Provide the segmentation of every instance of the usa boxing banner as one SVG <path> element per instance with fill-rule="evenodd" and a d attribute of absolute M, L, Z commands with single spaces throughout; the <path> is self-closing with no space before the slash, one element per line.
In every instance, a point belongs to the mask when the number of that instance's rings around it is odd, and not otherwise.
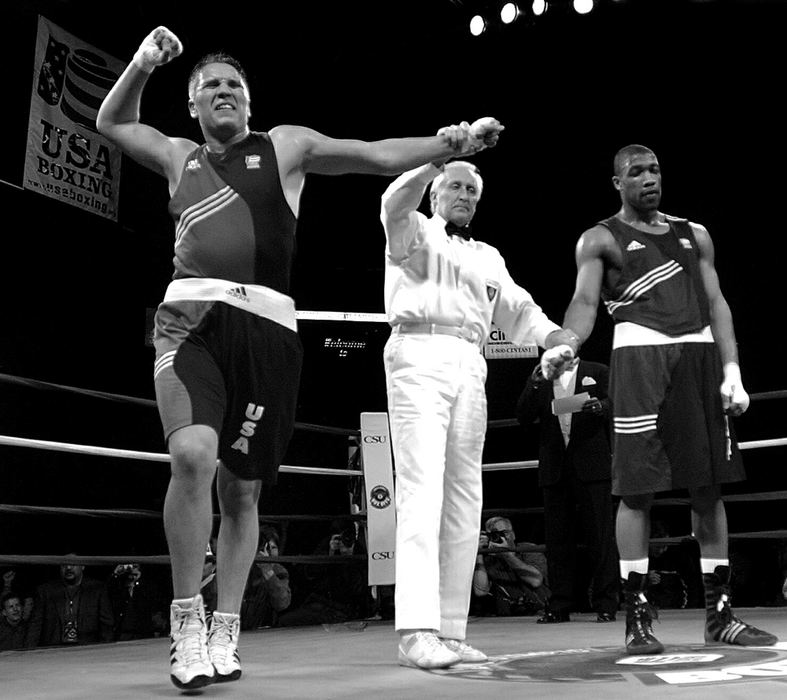
<path fill-rule="evenodd" d="M 522 346 L 517 345 L 507 340 L 504 331 L 492 324 L 492 328 L 484 344 L 484 355 L 486 359 L 500 359 L 533 358 L 539 356 L 538 347 L 534 344 L 530 344 Z"/>
<path fill-rule="evenodd" d="M 395 583 L 395 553 L 396 525 L 392 457 L 387 413 L 377 413 L 367 412 L 361 414 L 361 454 L 363 466 L 367 507 L 368 582 L 370 586 L 377 585 L 391 585 Z"/>
<path fill-rule="evenodd" d="M 123 63 L 75 37 L 39 15 L 23 186 L 27 188 L 112 220 L 117 220 L 121 157 L 121 152 L 96 131 L 96 117 L 102 101 L 125 67 Z"/>

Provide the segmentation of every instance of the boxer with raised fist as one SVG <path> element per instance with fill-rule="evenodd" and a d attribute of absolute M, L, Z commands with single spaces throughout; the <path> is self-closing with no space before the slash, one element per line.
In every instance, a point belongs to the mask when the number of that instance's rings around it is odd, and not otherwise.
<path fill-rule="evenodd" d="M 167 179 L 176 234 L 173 279 L 156 314 L 154 374 L 158 406 L 171 459 L 171 476 L 164 507 L 164 524 L 170 552 L 175 600 L 171 607 L 171 681 L 186 691 L 214 682 L 236 680 L 242 673 L 238 654 L 239 612 L 247 575 L 255 555 L 258 533 L 258 500 L 262 489 L 272 487 L 293 429 L 302 353 L 289 287 L 299 203 L 307 173 L 394 175 L 432 161 L 471 154 L 495 144 L 501 125 L 491 117 L 432 136 L 365 141 L 331 138 L 304 126 L 282 125 L 258 132 L 249 129 L 251 95 L 247 76 L 238 61 L 224 53 L 211 53 L 197 62 L 188 79 L 188 111 L 199 126 L 205 143 L 167 135 L 139 120 L 142 91 L 155 70 L 181 55 L 182 45 L 172 30 L 158 26 L 145 39 L 104 101 L 97 118 L 98 130 L 125 153 Z M 200 590 L 204 557 L 212 525 L 212 484 L 218 468 L 217 487 L 222 516 L 218 537 L 217 607 L 208 630 Z"/>
<path fill-rule="evenodd" d="M 731 310 L 722 293 L 714 262 L 714 245 L 705 226 L 660 212 L 662 176 L 658 159 L 651 149 L 637 144 L 622 148 L 614 158 L 612 183 L 621 196 L 621 210 L 582 233 L 576 247 L 577 274 L 575 291 L 564 318 L 564 325 L 577 333 L 579 343 L 587 339 L 594 327 L 598 305 L 602 300 L 615 325 L 610 368 L 610 393 L 613 409 L 613 493 L 621 498 L 617 514 L 616 532 L 626 609 L 626 647 L 629 654 L 656 654 L 664 648 L 652 632 L 652 609 L 646 598 L 651 503 L 656 492 L 687 488 L 691 504 L 692 531 L 699 544 L 707 607 L 704 639 L 710 644 L 771 645 L 777 638 L 737 619 L 730 606 L 730 578 L 726 515 L 720 492 L 723 484 L 743 480 L 745 474 L 729 418 L 745 411 L 750 400 L 742 384 Z"/>

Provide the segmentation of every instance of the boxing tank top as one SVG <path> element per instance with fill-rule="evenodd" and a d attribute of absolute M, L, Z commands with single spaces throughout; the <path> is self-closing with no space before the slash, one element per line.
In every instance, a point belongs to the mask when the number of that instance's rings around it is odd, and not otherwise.
<path fill-rule="evenodd" d="M 169 210 L 175 222 L 176 230 L 173 279 L 196 277 L 218 278 L 234 282 L 262 285 L 284 294 L 289 294 L 291 269 L 295 248 L 295 230 L 297 221 L 285 198 L 280 180 L 275 152 L 269 134 L 261 132 L 251 132 L 244 140 L 230 146 L 226 152 L 219 154 L 210 153 L 204 144 L 195 149 L 186 159 L 179 183 L 169 203 Z"/>
<path fill-rule="evenodd" d="M 653 329 L 669 336 L 676 336 L 699 331 L 710 323 L 709 304 L 699 270 L 699 250 L 691 226 L 687 220 L 668 216 L 669 230 L 663 234 L 650 234 L 634 228 L 614 216 L 598 223 L 609 229 L 622 250 L 623 262 L 620 276 L 613 288 L 608 288 L 605 283 L 601 292 L 601 298 L 615 323 L 628 321 Z"/>

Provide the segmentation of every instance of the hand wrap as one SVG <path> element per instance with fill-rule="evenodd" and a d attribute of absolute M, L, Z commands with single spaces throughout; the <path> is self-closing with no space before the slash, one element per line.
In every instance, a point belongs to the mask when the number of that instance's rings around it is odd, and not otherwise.
<path fill-rule="evenodd" d="M 575 358 L 575 353 L 571 346 L 563 344 L 545 350 L 541 357 L 540 364 L 541 371 L 544 377 L 548 380 L 552 380 L 560 376 L 566 369 L 570 368 Z"/>
<path fill-rule="evenodd" d="M 729 362 L 724 365 L 724 379 L 720 387 L 723 408 L 726 413 L 735 416 L 739 415 L 746 411 L 750 403 L 750 399 L 748 394 L 743 387 L 742 382 L 739 365 L 735 362 Z"/>

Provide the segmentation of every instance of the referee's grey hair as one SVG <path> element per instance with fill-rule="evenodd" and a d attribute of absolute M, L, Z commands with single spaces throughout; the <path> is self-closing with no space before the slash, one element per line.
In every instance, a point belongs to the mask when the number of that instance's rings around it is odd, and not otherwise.
<path fill-rule="evenodd" d="M 451 161 L 445 164 L 443 172 L 438 175 L 432 182 L 430 188 L 430 200 L 432 213 L 435 213 L 436 205 L 434 200 L 431 196 L 431 192 L 437 192 L 439 188 L 447 176 L 446 172 L 450 167 L 457 166 L 463 166 L 470 170 L 476 176 L 478 183 L 479 198 L 483 189 L 483 180 L 481 176 L 480 171 L 477 166 L 472 163 L 467 161 L 458 160 L 456 161 Z"/>

